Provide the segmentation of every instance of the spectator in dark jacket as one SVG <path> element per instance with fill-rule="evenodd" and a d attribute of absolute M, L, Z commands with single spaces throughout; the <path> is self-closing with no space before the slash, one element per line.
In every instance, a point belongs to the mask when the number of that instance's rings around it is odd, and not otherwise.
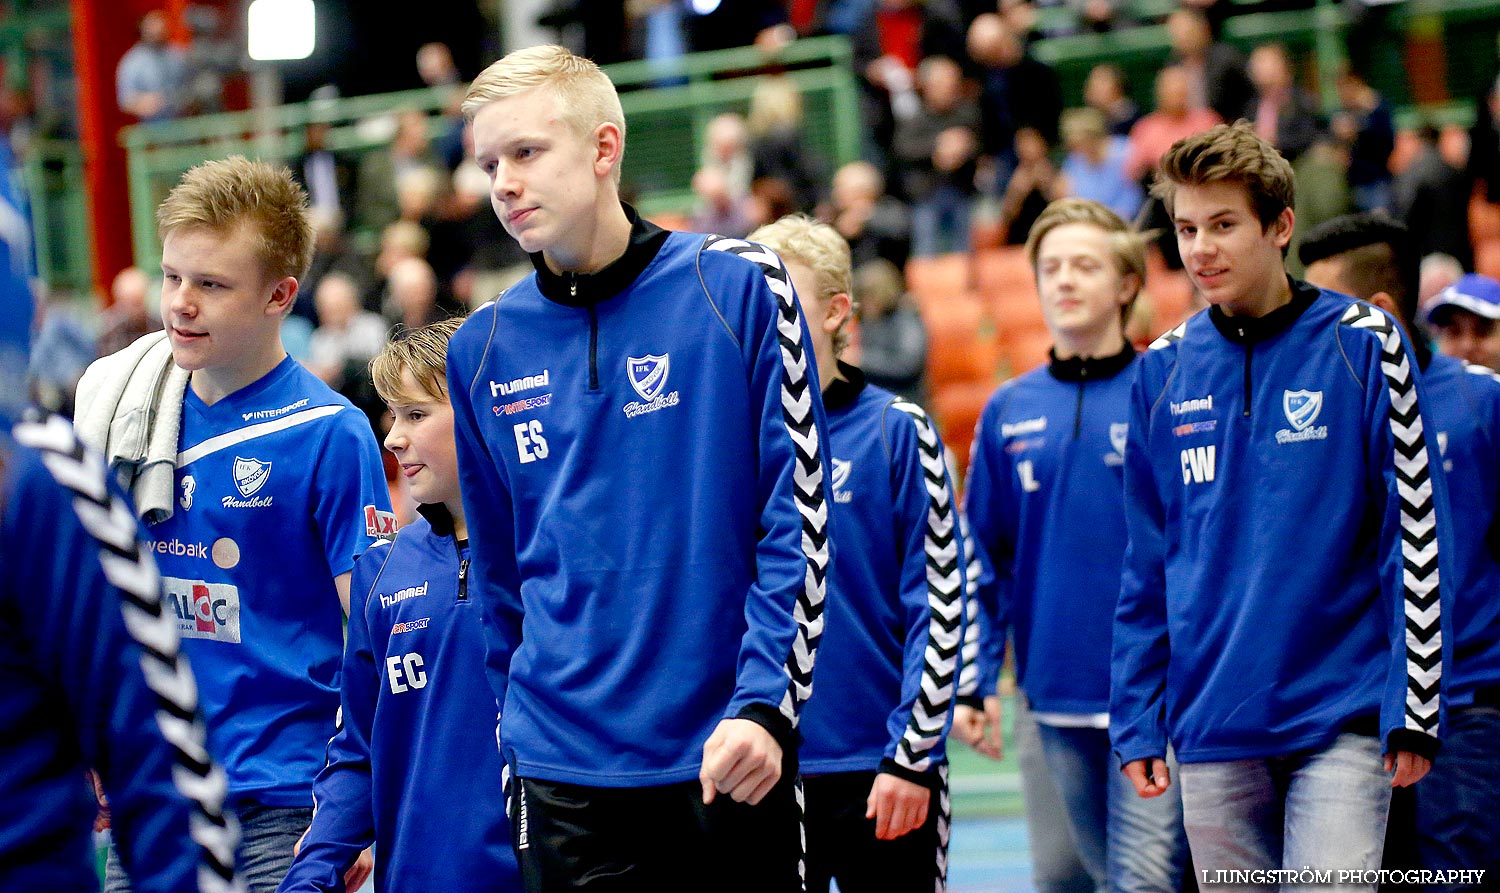
<path fill-rule="evenodd" d="M 1245 107 L 1240 115 L 1253 123 L 1259 136 L 1272 145 L 1288 160 L 1294 162 L 1316 141 L 1324 129 L 1317 98 L 1296 85 L 1290 59 L 1281 44 L 1269 43 L 1255 47 L 1250 57 L 1249 72 L 1257 94 Z"/>
<path fill-rule="evenodd" d="M 902 192 L 912 204 L 912 249 L 918 257 L 968 249 L 970 205 L 973 199 L 979 113 L 972 100 L 966 96 L 963 74 L 957 63 L 945 57 L 929 57 L 920 64 L 919 77 L 923 105 L 920 113 L 898 120 L 892 149 L 900 173 Z"/>
<path fill-rule="evenodd" d="M 1002 193 L 1016 164 L 1015 133 L 1025 126 L 1035 129 L 1049 145 L 1057 141 L 1059 119 L 1063 106 L 1059 82 L 1054 70 L 1030 55 L 1020 35 L 997 14 L 984 14 L 975 19 L 969 29 L 967 42 L 970 57 L 981 67 L 981 151 L 994 172 L 991 189 L 997 194 Z"/>
<path fill-rule="evenodd" d="M 1180 7 L 1168 16 L 1167 27 L 1173 51 L 1172 61 L 1181 65 L 1189 75 L 1190 105 L 1195 108 L 1209 108 L 1227 122 L 1232 122 L 1240 116 L 1254 96 L 1254 88 L 1245 69 L 1245 62 L 1239 51 L 1228 45 L 1215 41 L 1208 21 L 1203 12 L 1189 7 Z"/>
<path fill-rule="evenodd" d="M 1473 254 L 1468 219 L 1469 185 L 1464 172 L 1444 158 L 1438 147 L 1439 133 L 1431 124 L 1419 128 L 1418 135 L 1422 145 L 1420 152 L 1396 181 L 1396 214 L 1409 228 L 1415 240 L 1419 256 L 1440 252 L 1453 256 L 1467 269 L 1473 269 Z"/>
<path fill-rule="evenodd" d="M 1332 133 L 1349 151 L 1348 183 L 1355 209 L 1362 212 L 1391 209 L 1393 201 L 1393 177 L 1388 164 L 1395 144 L 1394 121 L 1389 103 L 1354 71 L 1347 69 L 1340 73 L 1337 83 L 1340 105 L 1332 120 Z"/>

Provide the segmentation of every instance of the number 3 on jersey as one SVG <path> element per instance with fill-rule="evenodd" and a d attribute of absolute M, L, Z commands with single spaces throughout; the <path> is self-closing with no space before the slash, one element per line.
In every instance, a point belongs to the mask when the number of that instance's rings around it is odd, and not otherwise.
<path fill-rule="evenodd" d="M 514 425 L 513 430 L 518 449 L 519 461 L 524 464 L 547 458 L 549 451 L 547 442 L 543 435 L 543 428 L 540 420 L 533 419 L 527 422 L 522 422 Z"/>

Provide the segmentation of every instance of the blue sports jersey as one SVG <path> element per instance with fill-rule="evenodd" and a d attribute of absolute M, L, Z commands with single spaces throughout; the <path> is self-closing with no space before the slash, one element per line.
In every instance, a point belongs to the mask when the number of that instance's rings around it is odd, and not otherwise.
<path fill-rule="evenodd" d="M 590 277 L 539 272 L 470 316 L 450 342 L 447 367 L 465 512 L 473 547 L 472 589 L 484 612 L 489 677 L 502 707 L 502 739 L 507 761 L 520 777 L 603 787 L 643 787 L 698 779 L 704 742 L 723 718 L 761 722 L 788 748 L 808 689 L 823 618 L 823 590 L 828 558 L 823 406 L 806 329 L 788 277 L 775 253 L 749 242 L 662 231 L 635 217 L 630 247 L 613 265 Z"/>
<path fill-rule="evenodd" d="M 1260 319 L 1229 317 L 1213 307 L 1160 338 L 1142 359 L 1133 398 L 1124 475 L 1129 539 L 1113 638 L 1110 730 L 1121 761 L 1164 756 L 1168 735 L 1182 763 L 1264 758 L 1324 747 L 1343 731 L 1379 732 L 1388 749 L 1433 754 L 1440 728 L 1443 643 L 1442 595 L 1452 578 L 1446 551 L 1449 518 L 1442 475 L 1431 472 L 1437 453 L 1420 380 L 1401 331 L 1386 314 L 1365 304 L 1294 281 L 1292 302 Z"/>
<path fill-rule="evenodd" d="M 278 807 L 305 806 L 338 709 L 338 673 L 343 645 L 342 612 L 334 582 L 379 535 L 395 531 L 378 447 L 364 415 L 289 357 L 261 379 L 208 407 L 189 387 L 185 399 L 176 476 L 178 499 L 173 515 L 152 528 L 166 596 L 202 684 L 201 699 L 208 720 L 210 745 L 225 765 L 234 802 Z"/>
<path fill-rule="evenodd" d="M 1004 384 L 987 402 L 977 427 L 965 497 L 969 526 L 995 573 L 995 582 L 981 590 L 981 604 L 985 605 L 980 673 L 993 680 L 1003 657 L 1007 635 L 1013 631 L 1017 679 L 1035 712 L 1092 715 L 1108 711 L 1111 637 L 1126 538 L 1123 472 L 1131 393 L 1137 361 L 1134 349 L 1127 344 L 1121 352 L 1108 358 L 1058 360 Z"/>
<path fill-rule="evenodd" d="M 522 890 L 501 794 L 503 765 L 494 738 L 498 708 L 483 671 L 484 653 L 478 610 L 467 592 L 468 548 L 455 542 L 451 516 L 440 506 L 422 506 L 422 518 L 400 531 L 394 543 L 378 543 L 356 564 L 351 593 L 352 613 L 342 675 L 342 728 L 328 745 L 328 762 L 314 785 L 315 817 L 295 862 L 279 888 L 282 893 L 344 890 L 343 874 L 366 846 L 375 843 L 375 889 L 441 893 L 475 887 L 503 893 Z"/>
<path fill-rule="evenodd" d="M 860 369 L 840 363 L 841 380 L 835 380 L 825 393 L 833 471 L 831 515 L 840 545 L 830 571 L 830 597 L 814 680 L 814 696 L 804 709 L 799 763 L 806 774 L 881 770 L 930 787 L 938 783 L 938 767 L 944 763 L 963 619 L 963 573 L 952 492 L 936 429 L 918 406 L 867 383 Z"/>
<path fill-rule="evenodd" d="M 1445 579 L 1445 587 L 1451 594 L 1452 659 L 1445 685 L 1450 707 L 1469 706 L 1480 693 L 1492 707 L 1500 696 L 1500 376 L 1485 367 L 1469 365 L 1451 357 L 1434 355 L 1421 377 L 1424 390 L 1424 406 L 1432 420 L 1447 479 L 1454 531 L 1450 549 L 1452 576 Z"/>
<path fill-rule="evenodd" d="M 99 889 L 90 829 L 98 807 L 85 770 L 97 768 L 108 794 L 120 854 L 140 893 L 178 893 L 244 890 L 231 870 L 238 826 L 224 815 L 225 777 L 207 753 L 192 670 L 179 654 L 175 618 L 164 609 L 149 540 L 100 457 L 83 449 L 67 421 L 57 417 L 16 427 L 13 448 L 0 447 L 0 661 L 0 871 L 0 890 L 90 893 Z"/>

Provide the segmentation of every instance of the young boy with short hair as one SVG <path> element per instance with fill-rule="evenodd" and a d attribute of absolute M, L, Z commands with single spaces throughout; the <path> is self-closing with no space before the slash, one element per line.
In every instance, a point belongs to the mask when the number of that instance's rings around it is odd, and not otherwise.
<path fill-rule="evenodd" d="M 830 568 L 830 584 L 837 597 L 830 602 L 814 685 L 817 695 L 805 708 L 799 757 L 805 787 L 809 892 L 827 891 L 833 879 L 844 892 L 942 889 L 946 879 L 949 813 L 945 746 L 961 639 L 963 578 L 955 507 L 937 430 L 921 407 L 866 382 L 861 369 L 837 359 L 850 338 L 844 328 L 853 314 L 849 246 L 832 227 L 795 214 L 757 229 L 748 238 L 778 252 L 808 316 L 828 421 L 833 471 L 832 519 L 840 548 Z"/>
<path fill-rule="evenodd" d="M 198 680 L 211 751 L 223 762 L 229 781 L 229 803 L 241 816 L 240 866 L 254 893 L 274 890 L 291 862 L 293 846 L 311 819 L 308 795 L 334 728 L 350 571 L 357 555 L 394 526 L 379 450 L 364 415 L 285 353 L 280 328 L 295 301 L 313 249 L 305 194 L 282 168 L 236 156 L 190 169 L 158 209 L 163 278 L 162 311 L 166 332 L 147 336 L 120 353 L 95 361 L 79 384 L 79 431 L 122 473 L 151 529 L 167 595 Z M 107 886 L 112 891 L 127 889 L 124 875 L 112 853 Z"/>
<path fill-rule="evenodd" d="M 1243 123 L 1218 127 L 1176 143 L 1163 159 L 1154 191 L 1168 207 L 1186 270 L 1210 308 L 1158 339 L 1142 360 L 1130 417 L 1125 473 L 1129 542 L 1114 631 L 1110 729 L 1115 750 L 1141 796 L 1163 793 L 1171 781 L 1164 761 L 1169 738 L 1179 760 L 1185 826 L 1196 865 L 1206 871 L 1378 869 L 1391 790 L 1425 776 L 1439 743 L 1443 641 L 1438 557 L 1446 589 L 1447 502 L 1409 346 L 1395 322 L 1371 306 L 1288 278 L 1282 258 L 1293 231 L 1293 173 L 1287 161 Z M 1229 882 L 1276 887 L 1279 875 L 1230 875 Z"/>
<path fill-rule="evenodd" d="M 1014 640 L 1017 683 L 1037 724 L 1045 764 L 1067 812 L 1071 835 L 1096 890 L 1176 892 L 1187 859 L 1177 792 L 1155 800 L 1139 799 L 1110 750 L 1108 714 L 1111 636 L 1126 538 L 1122 475 L 1130 393 L 1139 360 L 1123 329 L 1146 275 L 1145 241 L 1110 209 L 1090 199 L 1067 198 L 1050 203 L 1033 225 L 1026 244 L 1045 320 L 1054 340 L 1050 364 L 1003 384 L 983 410 L 971 458 L 966 503 L 968 520 L 998 579 L 984 589 L 980 677 L 993 687 L 1008 637 Z M 975 744 L 978 714 L 962 705 L 955 727 Z"/>
<path fill-rule="evenodd" d="M 1419 337 L 1411 340 L 1447 481 L 1453 521 L 1448 551 L 1453 575 L 1448 578 L 1452 662 L 1445 682 L 1448 705 L 1442 752 L 1422 784 L 1395 793 L 1386 864 L 1398 868 L 1405 853 L 1422 868 L 1447 871 L 1482 869 L 1500 873 L 1500 734 L 1500 379 L 1492 369 L 1433 352 Z M 1379 213 L 1338 216 L 1305 235 L 1298 249 L 1310 283 L 1365 300 L 1392 315 L 1411 336 L 1417 312 L 1419 261 L 1406 226 Z"/>
<path fill-rule="evenodd" d="M 355 565 L 352 588 L 356 610 L 351 615 L 342 673 L 342 726 L 328 747 L 328 762 L 313 788 L 316 813 L 281 893 L 343 890 L 343 875 L 364 847 L 375 844 L 374 883 L 379 890 L 448 891 L 469 888 L 481 879 L 486 889 L 509 892 L 521 889 L 500 790 L 503 763 L 492 741 L 496 714 L 494 696 L 483 677 L 484 649 L 477 609 L 468 593 L 469 542 L 462 504 L 445 373 L 447 344 L 463 320 L 455 318 L 417 329 L 387 344 L 370 364 L 375 389 L 394 417 L 384 445 L 396 456 L 421 516 L 398 532 L 394 542 L 379 541 Z"/>
<path fill-rule="evenodd" d="M 511 52 L 476 78 L 463 104 L 497 217 L 530 256 L 537 272 L 470 316 L 451 341 L 447 369 L 464 506 L 473 542 L 471 591 L 483 613 L 488 675 L 501 706 L 500 743 L 512 772 L 511 817 L 527 889 L 676 890 L 711 882 L 718 890 L 775 891 L 801 888 L 802 856 L 795 741 L 822 630 L 824 581 L 829 557 L 823 407 L 807 331 L 788 276 L 775 253 L 743 240 L 661 231 L 620 201 L 617 187 L 626 126 L 614 86 L 597 66 L 557 46 Z"/>

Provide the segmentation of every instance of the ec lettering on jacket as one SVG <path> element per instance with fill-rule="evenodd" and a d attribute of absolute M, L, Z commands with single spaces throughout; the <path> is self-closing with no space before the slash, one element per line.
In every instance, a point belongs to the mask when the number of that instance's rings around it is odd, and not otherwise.
<path fill-rule="evenodd" d="M 386 666 L 390 688 L 393 694 L 400 694 L 412 689 L 423 689 L 427 683 L 427 676 L 423 668 L 423 659 L 419 653 L 413 652 L 403 655 L 393 655 L 387 658 Z"/>
<path fill-rule="evenodd" d="M 1180 458 L 1184 485 L 1195 483 L 1211 483 L 1215 478 L 1216 445 L 1207 445 L 1181 450 Z"/>

